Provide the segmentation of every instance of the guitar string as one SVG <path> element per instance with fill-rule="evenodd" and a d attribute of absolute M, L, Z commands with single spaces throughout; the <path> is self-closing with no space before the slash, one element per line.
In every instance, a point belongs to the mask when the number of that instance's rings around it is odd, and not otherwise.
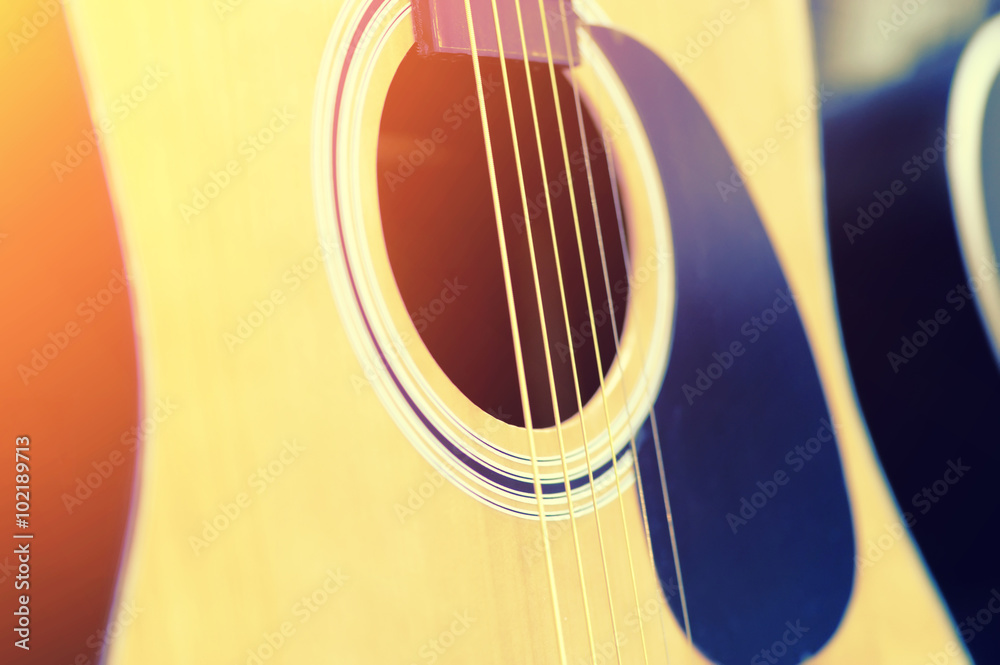
<path fill-rule="evenodd" d="M 595 232 L 600 255 L 604 284 L 608 307 L 608 315 L 613 327 L 616 356 L 622 358 L 617 329 L 616 311 L 611 291 L 610 277 L 608 269 L 590 155 L 582 109 L 581 98 L 574 64 L 572 56 L 569 60 L 568 75 L 573 93 L 576 117 L 593 215 L 595 223 Z M 621 378 L 623 400 L 636 480 L 636 485 L 650 565 L 655 574 L 656 567 L 641 475 L 635 433 L 632 423 L 632 415 L 629 405 L 629 398 L 623 371 Z M 569 24 L 564 4 L 559 2 L 564 43 L 567 53 L 571 53 L 572 47 Z M 661 632 L 664 642 L 664 650 L 668 652 L 667 638 L 665 624 L 661 617 Z M 640 618 L 640 638 L 645 645 L 645 636 Z M 623 253 L 627 253 L 627 243 L 623 240 Z M 594 338 L 596 346 L 597 333 L 595 328 Z M 612 440 L 610 444 L 614 455 L 614 445 Z"/>
<path fill-rule="evenodd" d="M 587 631 L 588 641 L 592 661 L 596 662 L 596 647 L 585 577 L 578 527 L 572 499 L 569 470 L 566 459 L 564 435 L 561 420 L 552 359 L 533 235 L 529 219 L 528 199 L 521 159 L 517 126 L 514 111 L 496 0 L 490 0 L 497 42 L 497 46 L 508 117 L 510 125 L 517 176 L 525 224 L 533 282 L 541 329 L 543 349 L 553 415 L 559 448 L 561 464 L 567 501 Z"/>
<path fill-rule="evenodd" d="M 571 60 L 569 76 L 573 92 L 584 161 L 595 222 L 595 230 L 600 256 L 614 344 L 617 357 L 622 358 L 620 333 L 614 311 L 609 270 L 594 182 L 592 165 L 583 117 L 581 95 L 578 80 Z M 672 513 L 669 502 L 659 434 L 652 405 L 648 413 L 657 455 L 659 478 L 664 498 L 666 513 L 685 630 L 689 641 L 691 640 L 689 617 L 681 572 Z M 654 571 L 656 569 L 645 497 L 642 482 L 636 437 L 632 426 L 627 387 L 622 372 L 622 391 L 629 427 L 629 433 L 639 499 L 642 512 L 649 558 Z M 626 237 L 613 155 L 605 146 L 610 180 L 625 268 L 626 285 L 631 289 L 631 264 Z M 571 47 L 569 27 L 564 5 L 559 2 L 566 49 Z M 642 374 L 640 383 L 644 401 L 650 395 L 645 366 L 640 365 Z"/>
<path fill-rule="evenodd" d="M 632 555 L 628 524 L 616 454 L 614 448 L 614 439 L 607 399 L 602 360 L 596 337 L 596 330 L 591 292 L 584 253 L 579 215 L 575 199 L 575 195 L 564 123 L 560 106 L 552 47 L 543 0 L 538 0 L 538 4 L 548 64 L 549 76 L 552 89 L 561 144 L 564 166 L 567 176 L 567 191 L 570 201 L 573 215 L 574 227 L 590 326 L 591 330 L 595 331 L 594 344 L 595 357 L 600 385 L 601 401 L 611 449 L 611 461 L 617 492 L 634 602 L 637 613 L 641 616 L 640 605 L 634 559 Z M 641 620 L 639 624 L 640 638 L 645 665 L 649 664 L 649 656 Z M 572 51 L 566 53 L 572 63 Z M 581 409 L 581 422 L 584 415 Z"/>
<path fill-rule="evenodd" d="M 659 479 L 663 496 L 669 534 L 685 630 L 688 642 L 692 642 L 691 628 L 676 536 L 666 477 L 661 444 L 655 410 L 651 404 L 649 415 L 657 461 Z M 627 284 L 631 291 L 631 259 L 627 250 L 624 222 L 620 198 L 618 192 L 618 181 L 614 159 L 608 159 L 609 172 L 619 231 L 625 263 Z M 644 399 L 648 398 L 648 379 L 643 366 L 642 373 Z M 615 334 L 617 343 L 617 323 L 613 321 Z M 641 337 L 639 337 L 640 348 L 644 348 Z"/>
<path fill-rule="evenodd" d="M 530 454 L 534 488 L 536 498 L 550 590 L 557 642 L 561 665 L 568 665 L 552 556 L 545 516 L 545 510 L 539 474 L 537 455 L 528 396 L 523 357 L 517 320 L 498 186 L 485 100 L 483 84 L 470 0 L 464 0 L 467 25 L 469 34 L 476 89 L 480 112 L 494 212 L 500 248 L 501 260 L 515 356 L 515 362 Z"/>
<path fill-rule="evenodd" d="M 522 10 L 519 0 L 515 0 L 515 6 L 531 112 L 545 200 L 554 257 L 565 331 L 568 341 L 572 340 L 565 287 L 561 266 L 545 158 L 542 144 L 537 102 L 535 97 L 533 76 L 531 71 Z M 588 444 L 589 440 L 583 413 L 583 406 L 574 349 L 571 344 L 569 351 L 576 404 L 580 415 L 581 431 L 596 528 L 613 635 L 618 635 L 617 620 L 614 610 L 613 596 L 608 569 L 607 552 L 600 513 L 597 502 L 593 464 Z M 621 663 L 620 643 L 614 639 L 617 661 Z M 525 224 L 530 225 L 530 219 L 526 214 Z"/>

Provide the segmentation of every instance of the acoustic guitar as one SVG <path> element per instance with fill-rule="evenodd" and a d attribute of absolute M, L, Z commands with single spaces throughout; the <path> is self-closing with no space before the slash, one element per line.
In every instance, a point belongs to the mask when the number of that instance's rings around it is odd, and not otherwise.
<path fill-rule="evenodd" d="M 158 4 L 97 0 L 69 4 L 69 23 L 96 127 L 146 75 L 160 81 L 101 144 L 134 301 L 145 414 L 167 399 L 177 410 L 141 442 L 133 518 L 116 600 L 143 610 L 112 637 L 107 663 L 597 663 L 968 662 L 958 630 L 944 608 L 884 479 L 856 403 L 838 329 L 825 234 L 817 116 L 827 93 L 814 81 L 808 3 L 771 0 L 716 0 L 701 3 L 582 0 L 331 0 L 286 4 L 231 0 Z"/>

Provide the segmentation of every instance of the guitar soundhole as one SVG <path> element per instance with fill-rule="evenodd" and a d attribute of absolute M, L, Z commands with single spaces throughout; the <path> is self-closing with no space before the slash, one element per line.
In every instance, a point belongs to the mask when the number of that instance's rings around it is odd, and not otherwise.
<path fill-rule="evenodd" d="M 390 87 L 381 120 L 377 161 L 380 205 L 385 242 L 397 286 L 421 339 L 446 375 L 474 404 L 511 425 L 524 425 L 494 208 L 472 61 L 468 56 L 422 56 L 412 49 L 400 66 Z M 499 58 L 481 58 L 481 70 L 501 208 L 533 424 L 550 427 L 554 421 L 526 227 L 531 226 L 561 421 L 578 412 L 570 352 L 575 354 L 581 396 L 585 404 L 600 388 L 600 372 L 607 372 L 615 358 L 612 316 L 621 332 L 628 298 L 622 233 L 601 132 L 584 104 L 582 117 L 588 146 L 583 148 L 572 87 L 563 68 L 557 70 L 558 94 L 571 166 L 567 176 L 547 63 L 532 63 L 531 72 L 547 178 L 543 179 L 523 61 L 506 61 L 529 213 L 525 218 Z M 609 303 L 583 150 L 588 149 L 612 298 Z M 568 315 L 564 316 L 543 181 L 547 179 Z M 584 259 L 581 265 L 568 178 L 572 177 Z M 589 278 L 596 331 L 591 330 L 582 266 Z"/>

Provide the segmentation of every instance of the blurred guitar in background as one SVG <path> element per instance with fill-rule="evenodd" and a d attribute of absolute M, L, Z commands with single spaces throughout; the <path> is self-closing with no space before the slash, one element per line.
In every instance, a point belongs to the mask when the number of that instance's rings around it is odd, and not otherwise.
<path fill-rule="evenodd" d="M 1000 471 L 1000 456 L 996 450 L 995 415 L 1000 398 L 1000 372 L 996 358 L 997 246 L 990 234 L 1000 220 L 994 202 L 1000 158 L 997 140 L 997 2 L 966 0 L 945 5 L 878 2 L 815 2 L 820 77 L 834 94 L 824 108 L 823 145 L 829 232 L 839 314 L 857 393 L 876 448 L 905 517 L 977 663 L 1000 659 L 1000 631 L 994 617 L 1000 607 L 996 591 L 1000 586 L 994 537 L 1000 506 L 992 481 Z M 970 469 L 957 484 L 944 480 L 948 463 L 958 461 Z"/>

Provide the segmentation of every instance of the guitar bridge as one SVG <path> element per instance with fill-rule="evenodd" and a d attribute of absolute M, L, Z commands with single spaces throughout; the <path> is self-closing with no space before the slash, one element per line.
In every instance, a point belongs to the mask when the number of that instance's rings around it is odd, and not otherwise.
<path fill-rule="evenodd" d="M 469 0 L 478 54 L 482 56 L 498 57 L 500 53 L 494 20 L 492 3 L 496 3 L 504 58 L 548 62 L 550 57 L 554 64 L 568 66 L 578 64 L 576 29 L 577 18 L 568 0 Z M 441 53 L 472 54 L 466 11 L 465 0 L 411 0 L 416 43 L 421 54 Z M 543 18 L 548 30 L 548 48 L 546 44 Z M 516 3 L 520 3 L 521 20 L 519 25 Z M 520 26 L 523 26 L 524 40 L 522 44 Z"/>

